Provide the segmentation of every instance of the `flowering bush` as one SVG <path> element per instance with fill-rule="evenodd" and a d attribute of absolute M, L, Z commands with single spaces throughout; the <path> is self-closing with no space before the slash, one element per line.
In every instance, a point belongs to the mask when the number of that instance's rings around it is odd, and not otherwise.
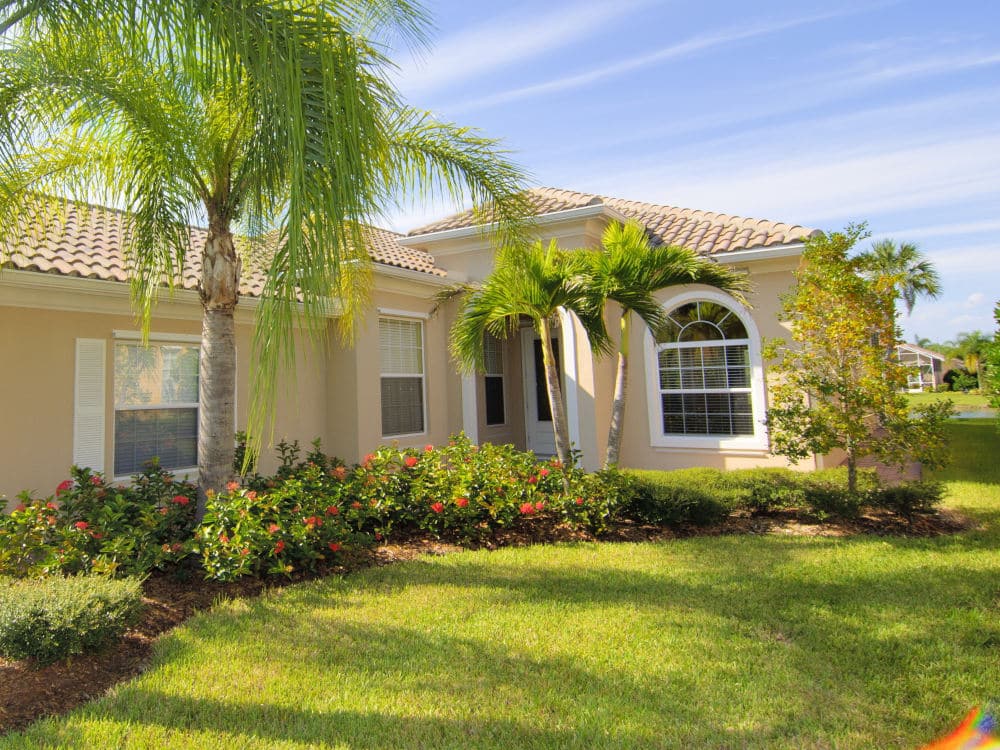
<path fill-rule="evenodd" d="M 199 555 L 207 577 L 228 580 L 251 574 L 289 575 L 299 571 L 313 571 L 322 565 L 334 563 L 347 548 L 370 544 L 370 536 L 356 532 L 343 508 L 342 480 L 325 474 L 319 463 L 303 468 L 302 478 L 287 478 L 266 493 L 244 488 L 235 483 L 229 485 L 226 492 L 209 495 L 205 517 L 196 530 L 192 546 Z M 326 492 L 316 491 L 321 486 Z"/>
<path fill-rule="evenodd" d="M 37 498 L 28 493 L 19 494 L 20 504 L 8 515 L 0 515 L 0 573 L 19 577 L 84 572 L 123 575 L 141 574 L 180 561 L 187 553 L 184 544 L 193 529 L 196 491 L 193 485 L 177 481 L 153 462 L 126 487 L 111 485 L 99 474 L 73 467 L 70 478 L 60 483 L 51 497 Z"/>

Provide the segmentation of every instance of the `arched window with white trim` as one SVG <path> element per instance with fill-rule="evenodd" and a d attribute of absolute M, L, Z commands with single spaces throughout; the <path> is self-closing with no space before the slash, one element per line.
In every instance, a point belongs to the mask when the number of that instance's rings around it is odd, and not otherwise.
<path fill-rule="evenodd" d="M 704 293 L 696 296 L 688 295 L 667 303 L 668 324 L 649 340 L 647 371 L 650 379 L 651 437 L 654 445 L 753 448 L 766 447 L 766 435 L 762 426 L 763 404 L 762 369 L 760 365 L 759 342 L 751 320 L 737 311 L 737 304 L 720 295 Z"/>

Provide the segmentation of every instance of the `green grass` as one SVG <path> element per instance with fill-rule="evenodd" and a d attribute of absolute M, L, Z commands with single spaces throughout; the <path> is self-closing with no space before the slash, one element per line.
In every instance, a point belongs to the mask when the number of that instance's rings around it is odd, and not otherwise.
<path fill-rule="evenodd" d="M 939 393 L 923 392 L 919 393 L 905 394 L 911 406 L 915 406 L 940 402 L 944 400 L 951 400 L 958 411 L 976 411 L 990 409 L 987 395 L 957 392 L 945 392 Z"/>
<path fill-rule="evenodd" d="M 960 535 L 928 539 L 860 537 L 849 539 L 766 536 L 703 537 L 655 544 L 579 544 L 456 554 L 300 585 L 261 599 L 226 603 L 174 632 L 159 644 L 151 671 L 69 716 L 37 723 L 26 734 L 0 739 L 0 748 L 313 748 L 915 748 L 951 726 L 973 705 L 996 694 L 1000 672 L 1000 476 L 979 458 L 1000 455 L 1000 438 L 991 425 L 955 424 L 957 464 L 949 470 L 949 504 L 976 518 L 980 528 Z"/>

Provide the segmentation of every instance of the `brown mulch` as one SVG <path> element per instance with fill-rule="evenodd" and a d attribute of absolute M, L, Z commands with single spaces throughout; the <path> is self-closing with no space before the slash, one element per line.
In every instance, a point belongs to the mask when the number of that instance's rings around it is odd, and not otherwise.
<path fill-rule="evenodd" d="M 45 716 L 62 714 L 105 693 L 111 687 L 139 674 L 147 667 L 155 638 L 222 599 L 255 596 L 293 581 L 246 579 L 230 583 L 205 581 L 196 575 L 185 581 L 169 575 L 157 575 L 144 582 L 144 608 L 140 622 L 116 643 L 103 650 L 42 667 L 27 661 L 13 662 L 0 659 L 0 734 L 18 730 Z M 642 542 L 698 535 L 752 534 L 777 534 L 844 537 L 853 535 L 934 536 L 970 529 L 970 521 L 951 511 L 915 518 L 912 523 L 887 513 L 870 513 L 850 521 L 811 522 L 790 511 L 760 515 L 732 516 L 715 527 L 672 530 L 630 523 L 620 524 L 600 538 L 605 541 Z M 414 536 L 382 544 L 370 553 L 360 554 L 347 564 L 326 572 L 342 574 L 371 565 L 386 565 L 426 555 L 443 555 L 462 551 L 466 546 Z M 477 546 L 488 549 L 554 542 L 592 541 L 593 536 L 538 519 L 515 530 L 502 530 Z"/>

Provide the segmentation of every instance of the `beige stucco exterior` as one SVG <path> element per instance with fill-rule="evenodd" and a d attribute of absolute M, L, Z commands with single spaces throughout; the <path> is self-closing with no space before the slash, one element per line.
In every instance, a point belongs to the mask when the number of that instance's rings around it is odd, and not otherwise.
<path fill-rule="evenodd" d="M 351 344 L 342 343 L 331 318 L 325 345 L 315 346 L 304 340 L 297 347 L 297 367 L 278 388 L 274 438 L 308 442 L 319 436 L 327 452 L 355 462 L 382 443 L 416 446 L 441 443 L 464 427 L 477 440 L 526 446 L 525 386 L 520 336 L 513 336 L 504 343 L 504 424 L 487 425 L 483 376 L 464 377 L 457 372 L 447 350 L 448 333 L 455 314 L 454 302 L 435 311 L 434 295 L 450 282 L 482 280 L 493 267 L 493 251 L 486 236 L 475 230 L 408 239 L 404 243 L 431 253 L 449 278 L 377 265 L 374 295 Z M 77 338 L 107 341 L 104 470 L 110 477 L 114 459 L 113 346 L 117 332 L 136 331 L 126 284 L 22 271 L 5 271 L 0 274 L 0 390 L 4 410 L 0 435 L 0 493 L 11 502 L 20 489 L 50 495 L 73 461 L 75 350 Z M 730 468 L 786 464 L 768 453 L 766 443 L 754 448 L 689 447 L 682 439 L 660 446 L 651 436 L 650 410 L 659 410 L 648 387 L 647 333 L 639 323 L 633 326 L 630 381 L 621 464 L 628 467 L 669 468 L 697 465 Z M 604 456 L 615 374 L 615 357 L 594 358 L 578 321 L 565 316 L 560 331 L 565 391 L 571 436 L 587 468 L 599 468 Z M 379 316 L 410 318 L 423 325 L 425 431 L 396 438 L 381 435 Z M 749 272 L 754 286 L 750 309 L 742 310 L 761 340 L 787 334 L 777 318 L 781 295 L 791 286 L 800 248 L 784 246 L 747 253 L 733 253 L 719 258 Z M 195 292 L 183 291 L 161 301 L 154 314 L 150 335 L 199 335 L 201 309 Z M 549 218 L 538 226 L 539 239 L 556 239 L 563 248 L 596 247 L 608 218 L 591 214 L 561 220 Z M 237 317 L 237 426 L 244 427 L 250 399 L 251 341 L 255 300 L 243 299 Z M 679 295 L 700 292 L 696 287 L 661 291 L 659 298 L 667 305 Z M 264 451 L 260 469 L 268 472 L 276 466 L 272 451 Z M 617 315 L 609 312 L 609 331 L 617 332 Z M 815 461 L 799 463 L 799 468 L 814 468 Z"/>

